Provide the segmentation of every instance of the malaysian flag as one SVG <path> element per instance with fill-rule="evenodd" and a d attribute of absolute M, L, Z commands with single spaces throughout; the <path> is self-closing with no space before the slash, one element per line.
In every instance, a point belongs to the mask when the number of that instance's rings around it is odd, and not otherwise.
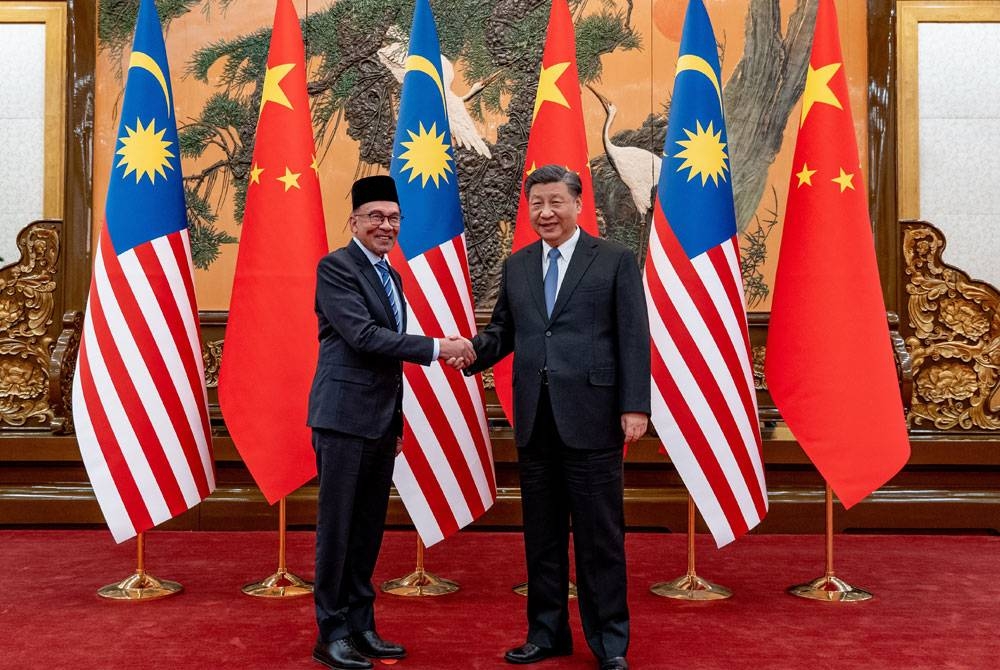
<path fill-rule="evenodd" d="M 154 0 L 142 0 L 138 15 L 107 198 L 104 224 L 99 235 L 73 390 L 74 420 L 82 457 L 98 501 L 116 542 L 121 542 L 187 510 L 208 496 L 215 486 L 203 368 L 178 143 L 167 58 Z"/>
<path fill-rule="evenodd" d="M 395 179 L 404 220 L 396 245 L 389 255 L 390 263 L 401 274 L 409 310 L 407 332 L 415 334 L 459 334 L 469 339 L 476 332 L 460 199 L 446 111 L 439 42 L 428 0 L 416 0 L 390 171 Z M 395 464 L 394 483 L 424 544 L 430 546 L 470 523 L 492 506 L 497 493 L 487 426 L 483 390 L 480 376 L 466 377 L 460 372 L 436 362 L 428 367 L 406 363 L 404 367 L 404 447 Z"/>
<path fill-rule="evenodd" d="M 683 29 L 644 276 L 651 330 L 652 421 L 669 455 L 719 546 L 726 544 L 761 522 L 768 505 L 762 462 L 761 443 L 750 360 L 729 156 L 722 101 L 721 77 L 715 37 L 702 0 L 690 0 Z"/>

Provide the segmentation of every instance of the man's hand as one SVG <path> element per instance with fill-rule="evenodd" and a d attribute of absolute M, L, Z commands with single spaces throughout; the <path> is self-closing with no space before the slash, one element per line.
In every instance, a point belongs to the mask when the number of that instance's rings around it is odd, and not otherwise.
<path fill-rule="evenodd" d="M 648 424 L 648 417 L 642 413 L 629 412 L 621 414 L 621 424 L 625 437 L 625 444 L 634 443 L 646 433 Z"/>
<path fill-rule="evenodd" d="M 397 456 L 401 453 L 403 446 L 403 441 L 401 437 L 397 437 L 396 440 L 395 455 Z"/>
<path fill-rule="evenodd" d="M 458 335 L 453 335 L 439 340 L 439 359 L 455 369 L 460 370 L 468 366 L 476 360 L 476 355 L 473 347 L 470 341 Z"/>

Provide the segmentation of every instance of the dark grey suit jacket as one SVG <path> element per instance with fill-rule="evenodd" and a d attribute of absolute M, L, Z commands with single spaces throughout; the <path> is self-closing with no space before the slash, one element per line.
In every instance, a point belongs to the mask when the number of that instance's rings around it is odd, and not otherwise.
<path fill-rule="evenodd" d="M 503 267 L 500 290 L 490 324 L 474 340 L 478 360 L 467 369 L 471 374 L 491 366 L 513 351 L 513 384 L 515 440 L 518 447 L 526 446 L 532 434 L 542 382 L 541 370 L 546 367 L 551 405 L 561 439 L 571 447 L 585 449 L 620 447 L 624 441 L 620 417 L 624 412 L 650 413 L 650 349 L 648 320 L 643 285 L 634 255 L 622 245 L 592 236 L 582 230 L 549 318 L 545 313 L 540 240 L 509 256 Z"/>
<path fill-rule="evenodd" d="M 431 363 L 434 349 L 432 337 L 405 334 L 406 316 L 405 298 L 401 307 L 404 333 L 397 333 L 393 323 L 391 307 L 376 270 L 357 244 L 352 241 L 344 247 L 325 256 L 319 263 L 317 274 L 316 307 L 320 344 L 317 367 L 309 398 L 308 425 L 372 439 L 382 436 L 390 429 L 401 435 L 402 360 L 427 365 Z M 390 268 L 392 277 L 401 299 L 403 295 L 399 274 Z"/>

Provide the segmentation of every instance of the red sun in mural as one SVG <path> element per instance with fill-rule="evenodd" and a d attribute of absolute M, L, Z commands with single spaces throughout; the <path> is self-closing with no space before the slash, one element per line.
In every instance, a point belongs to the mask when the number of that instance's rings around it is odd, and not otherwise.
<path fill-rule="evenodd" d="M 680 42 L 686 8 L 686 3 L 675 0 L 655 0 L 652 10 L 653 22 L 659 32 L 668 39 L 676 42 Z"/>

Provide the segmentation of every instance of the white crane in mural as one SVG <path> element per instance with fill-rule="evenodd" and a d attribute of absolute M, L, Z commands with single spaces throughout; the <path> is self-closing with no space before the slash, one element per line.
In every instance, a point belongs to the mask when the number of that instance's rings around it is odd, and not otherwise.
<path fill-rule="evenodd" d="M 476 83 L 461 97 L 452 90 L 455 74 L 453 65 L 449 59 L 441 55 L 442 79 L 450 128 L 453 142 L 456 146 L 468 148 L 487 158 L 491 158 L 491 153 L 484 139 L 480 133 L 466 107 L 466 103 L 479 94 L 500 75 L 499 71 Z M 394 40 L 376 52 L 380 61 L 394 76 L 401 85 L 406 72 L 405 65 L 407 54 L 406 38 L 398 28 L 394 26 L 389 29 L 386 36 Z"/>
<path fill-rule="evenodd" d="M 587 86 L 598 99 L 606 112 L 606 119 L 603 129 L 602 138 L 606 154 L 610 162 L 629 191 L 636 208 L 643 217 L 652 208 L 652 192 L 658 182 L 661 168 L 661 157 L 651 152 L 637 147 L 616 145 L 611 142 L 609 132 L 617 111 L 617 107 L 588 84 Z"/>

